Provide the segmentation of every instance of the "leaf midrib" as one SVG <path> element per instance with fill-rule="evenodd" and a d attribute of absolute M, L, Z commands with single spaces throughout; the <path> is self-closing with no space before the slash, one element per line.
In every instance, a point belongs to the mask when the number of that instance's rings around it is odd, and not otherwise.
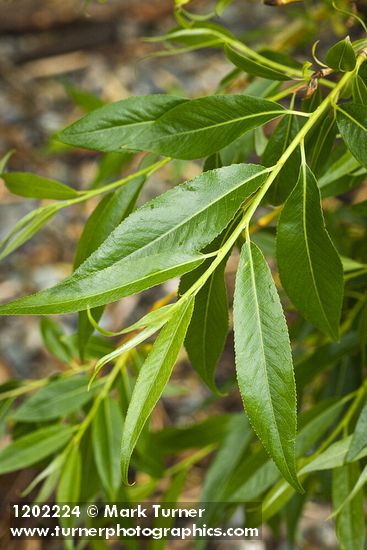
<path fill-rule="evenodd" d="M 154 240 L 149 242 L 144 246 L 135 250 L 129 254 L 121 258 L 118 262 L 127 258 L 131 258 L 135 255 L 139 255 L 142 250 L 146 250 L 153 247 L 163 239 L 167 238 L 172 233 L 179 230 L 179 229 L 192 221 L 204 212 L 212 208 L 217 203 L 223 201 L 226 197 L 239 190 L 242 186 L 270 170 L 268 169 L 264 169 L 241 181 L 236 187 L 232 187 L 229 191 L 219 196 L 213 201 L 197 211 L 190 217 L 185 219 L 181 222 L 174 226 Z M 77 270 L 74 275 L 76 280 L 81 280 L 90 276 L 90 273 L 78 275 Z M 113 268 L 115 264 L 96 270 L 100 273 L 109 269 Z M 103 242 L 101 246 L 96 249 L 95 254 L 101 247 L 106 241 Z M 121 223 L 123 223 L 130 218 L 128 217 Z M 257 165 L 248 165 L 251 166 L 259 166 Z M 132 217 L 135 213 L 131 213 Z M 81 263 L 80 269 L 83 265 Z M 181 251 L 185 253 L 185 250 Z"/>
<path fill-rule="evenodd" d="M 328 327 L 330 331 L 330 334 L 335 334 L 326 315 L 319 293 L 316 281 L 311 258 L 310 250 L 308 242 L 308 232 L 306 220 L 306 214 L 307 192 L 307 183 L 306 166 L 303 162 L 302 167 L 303 181 L 302 190 L 303 188 L 302 210 L 302 222 L 304 235 L 304 239 L 309 267 L 312 280 L 317 299 L 322 313 Z"/>
<path fill-rule="evenodd" d="M 280 116 L 286 113 L 284 109 L 280 109 L 275 111 L 265 111 L 258 113 L 253 113 L 253 114 L 228 120 L 203 127 L 179 132 L 175 131 L 173 135 L 174 137 L 179 136 L 184 136 L 190 134 L 197 133 L 210 130 L 227 125 L 232 124 L 254 118 L 259 118 L 267 114 Z M 167 139 L 172 137 L 172 134 L 168 134 L 167 136 L 163 136 L 156 141 L 160 142 Z M 158 128 L 161 122 L 166 122 L 164 120 L 160 121 L 160 118 L 155 122 Z"/>
<path fill-rule="evenodd" d="M 285 467 L 291 479 L 293 476 L 289 469 L 287 460 L 285 456 L 282 441 L 279 435 L 278 424 L 277 424 L 274 410 L 273 405 L 268 375 L 266 366 L 267 364 L 265 353 L 265 349 L 262 331 L 262 325 L 260 315 L 260 311 L 255 276 L 251 248 L 249 240 L 247 244 L 249 255 L 249 259 L 251 279 L 252 286 L 255 299 L 256 303 L 256 322 L 258 330 L 260 336 L 261 348 L 261 352 L 263 359 L 262 367 L 265 375 L 266 383 L 266 388 L 268 395 L 273 421 L 277 429 L 277 439 L 281 449 L 282 449 L 282 453 Z"/>
<path fill-rule="evenodd" d="M 348 118 L 365 132 L 367 132 L 367 128 L 365 127 L 349 113 L 343 109 L 342 108 L 342 107 L 338 105 L 337 108 L 337 109 L 342 113 Z"/>
<path fill-rule="evenodd" d="M 169 336 L 163 360 L 161 362 L 161 367 L 158 369 L 153 378 L 153 382 L 150 384 L 150 388 L 147 394 L 147 396 L 139 413 L 138 421 L 140 421 L 142 414 L 143 409 L 144 411 L 144 405 L 150 401 L 153 390 L 155 387 L 156 380 L 160 377 L 162 370 L 165 370 L 166 366 L 165 364 L 172 347 L 172 344 L 180 328 L 183 320 L 186 314 L 188 309 L 191 305 L 192 301 L 189 299 L 183 307 L 181 312 L 180 317 L 173 330 Z M 132 448 L 137 441 L 138 434 L 136 438 L 136 428 L 137 424 L 135 424 L 135 428 L 130 432 L 129 440 L 133 442 Z M 129 454 L 126 459 L 129 460 L 131 454 L 129 445 Z M 136 384 L 140 381 L 138 377 Z M 144 364 L 141 368 L 144 369 Z M 174 365 L 173 363 L 172 368 L 173 370 Z M 149 406 L 150 410 L 151 408 L 150 404 Z M 126 447 L 126 443 L 123 447 Z M 124 464 L 126 461 L 124 459 Z M 150 411 L 148 415 L 149 417 Z"/>

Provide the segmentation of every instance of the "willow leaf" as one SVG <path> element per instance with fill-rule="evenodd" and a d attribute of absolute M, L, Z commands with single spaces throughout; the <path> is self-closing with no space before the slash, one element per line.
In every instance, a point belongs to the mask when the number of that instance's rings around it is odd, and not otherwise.
<path fill-rule="evenodd" d="M 0 474 L 2 474 L 25 468 L 38 462 L 57 451 L 65 445 L 70 438 L 73 432 L 73 428 L 66 425 L 53 425 L 32 432 L 19 438 L 0 451 Z"/>
<path fill-rule="evenodd" d="M 268 266 L 262 254 L 256 245 L 247 241 L 242 248 L 236 280 L 234 299 L 234 324 L 237 378 L 244 405 L 251 424 L 266 449 L 287 481 L 298 490 L 302 490 L 297 478 L 295 459 L 296 417 L 296 394 L 290 344 L 287 328 L 281 304 Z"/>
<path fill-rule="evenodd" d="M 42 177 L 35 174 L 24 172 L 10 172 L 2 174 L 2 178 L 5 182 L 8 189 L 13 193 L 24 197 L 42 199 L 49 199 L 64 200 L 74 198 L 78 196 L 78 192 L 70 187 L 57 181 Z"/>
<path fill-rule="evenodd" d="M 62 378 L 51 382 L 39 390 L 22 404 L 15 412 L 13 419 L 18 422 L 42 422 L 58 418 L 66 415 L 79 409 L 94 397 L 96 391 L 96 387 L 90 392 L 87 391 L 88 387 L 88 382 L 85 376 L 74 376 L 66 378 Z"/>
<path fill-rule="evenodd" d="M 359 466 L 356 462 L 352 464 L 347 464 L 333 470 L 332 494 L 333 500 L 333 507 L 336 511 L 344 502 L 344 505 L 336 519 L 336 532 L 339 543 L 340 550 L 363 550 L 365 547 L 365 521 L 364 516 L 363 493 L 359 490 L 350 500 L 346 501 L 353 490 L 359 476 Z"/>
<path fill-rule="evenodd" d="M 254 76 L 256 76 L 271 80 L 276 80 L 283 81 L 290 80 L 293 78 L 283 73 L 275 70 L 263 64 L 258 61 L 245 56 L 239 53 L 235 50 L 229 46 L 225 46 L 224 50 L 227 58 L 231 63 L 240 69 L 244 72 Z"/>
<path fill-rule="evenodd" d="M 49 289 L 15 301 L 0 307 L 0 314 L 31 314 L 56 313 L 77 311 L 105 304 L 140 291 L 192 270 L 199 265 L 204 258 L 199 252 L 224 230 L 244 200 L 252 194 L 265 181 L 266 173 L 263 167 L 256 165 L 235 165 L 207 172 L 161 195 L 134 212 L 118 226 L 96 251 L 66 280 Z"/>
<path fill-rule="evenodd" d="M 269 140 L 261 160 L 263 165 L 271 167 L 276 163 L 299 131 L 299 122 L 296 116 L 292 115 L 281 120 L 272 134 Z M 270 202 L 275 205 L 279 205 L 285 201 L 296 184 L 298 176 L 301 159 L 299 148 L 297 148 L 283 166 L 281 171 L 272 184 L 268 192 L 268 197 Z"/>
<path fill-rule="evenodd" d="M 343 295 L 343 271 L 341 261 L 325 227 L 320 200 L 320 193 L 314 176 L 306 165 L 302 165 L 297 184 L 285 204 L 278 223 L 277 244 L 277 257 L 280 277 L 284 288 L 289 297 L 305 318 L 336 341 L 339 336 L 339 324 Z"/>
<path fill-rule="evenodd" d="M 285 110 L 277 103 L 264 99 L 251 96 L 237 95 L 217 95 L 195 99 L 181 104 L 162 115 L 156 122 L 135 139 L 126 143 L 128 147 L 149 151 L 181 159 L 196 159 L 208 156 L 220 150 L 248 131 L 260 126 L 273 119 L 285 114 Z"/>
<path fill-rule="evenodd" d="M 346 145 L 354 156 L 363 166 L 367 167 L 367 105 L 345 103 L 347 104 L 337 105 L 337 122 L 340 133 Z"/>
<path fill-rule="evenodd" d="M 74 262 L 74 269 L 76 269 L 103 243 L 112 232 L 132 211 L 146 178 L 143 176 L 131 182 L 127 185 L 116 191 L 105 196 L 100 202 L 87 221 L 77 246 Z M 80 311 L 78 319 L 78 337 L 79 351 L 82 358 L 84 353 L 85 347 L 94 329 L 89 322 L 87 315 L 85 311 Z M 103 311 L 103 306 L 92 310 L 93 317 L 98 321 L 102 315 Z M 150 164 L 151 159 L 147 159 L 141 165 L 141 169 Z"/>
<path fill-rule="evenodd" d="M 157 94 L 149 96 L 133 97 L 104 106 L 88 114 L 58 134 L 57 138 L 64 143 L 71 145 L 107 152 L 121 152 L 122 147 L 128 147 L 128 143 L 133 142 L 143 131 L 168 110 L 186 101 L 182 98 Z"/>
<path fill-rule="evenodd" d="M 107 492 L 109 498 L 114 499 L 117 491 L 121 483 L 120 459 L 119 455 L 120 451 L 122 428 L 123 424 L 122 420 L 122 416 L 116 401 L 108 397 L 103 400 L 98 409 L 92 425 L 92 436 L 94 455 L 97 470 L 103 486 Z"/>
<path fill-rule="evenodd" d="M 193 367 L 212 391 L 219 392 L 215 383 L 215 370 L 219 359 L 223 351 L 228 331 L 228 324 L 229 318 L 227 294 L 224 275 L 226 261 L 223 261 L 196 295 L 194 310 L 185 340 L 185 346 Z M 210 259 L 195 270 L 183 276 L 180 285 L 180 292 L 184 293 L 200 276 L 208 268 Z"/>
<path fill-rule="evenodd" d="M 56 499 L 58 503 L 74 503 L 78 502 L 80 493 L 82 466 L 80 452 L 78 445 L 74 445 L 67 457 L 65 464 L 64 464 L 58 487 Z M 71 523 L 71 518 L 66 516 L 65 524 Z"/>
<path fill-rule="evenodd" d="M 358 419 L 355 429 L 350 447 L 348 451 L 346 459 L 348 462 L 354 460 L 357 455 L 361 452 L 363 448 L 367 447 L 367 402 L 363 408 Z"/>
<path fill-rule="evenodd" d="M 171 320 L 165 325 L 154 344 L 151 352 L 141 368 L 136 382 L 127 413 L 123 431 L 121 456 L 123 481 L 127 482 L 128 477 L 128 469 L 131 455 L 144 425 L 161 395 L 168 381 L 184 340 L 191 317 L 195 300 L 192 298 L 185 301 Z"/>

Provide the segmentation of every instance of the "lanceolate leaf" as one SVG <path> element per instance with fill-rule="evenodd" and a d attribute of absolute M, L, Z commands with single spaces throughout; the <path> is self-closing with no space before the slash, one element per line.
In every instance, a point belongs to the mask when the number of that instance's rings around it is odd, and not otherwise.
<path fill-rule="evenodd" d="M 208 470 L 205 480 L 203 490 L 201 496 L 201 502 L 218 502 L 222 501 L 225 489 L 230 478 L 238 464 L 253 435 L 253 433 L 246 417 L 242 414 L 236 414 L 232 416 L 228 426 L 228 432 L 222 444 Z"/>
<path fill-rule="evenodd" d="M 195 299 L 191 298 L 184 302 L 171 320 L 165 325 L 157 339 L 148 357 L 142 366 L 132 395 L 123 430 L 121 455 L 123 480 L 127 483 L 128 475 L 128 469 L 131 455 L 144 425 L 161 395 L 168 381 L 184 340 L 193 309 Z"/>
<path fill-rule="evenodd" d="M 225 53 L 230 62 L 243 71 L 249 74 L 271 80 L 276 80 L 283 81 L 290 80 L 293 78 L 283 73 L 275 70 L 263 64 L 258 61 L 242 55 L 229 46 L 225 46 Z"/>
<path fill-rule="evenodd" d="M 120 458 L 120 451 L 122 428 L 122 416 L 116 401 L 110 398 L 105 398 L 100 405 L 92 425 L 93 443 L 94 456 L 99 476 L 106 491 L 109 498 L 114 499 L 117 491 L 121 483 Z"/>
<path fill-rule="evenodd" d="M 191 321 L 186 335 L 185 344 L 192 365 L 207 385 L 214 391 L 218 392 L 215 382 L 215 372 L 216 366 L 224 347 L 228 331 L 228 322 L 229 318 L 227 294 L 224 276 L 225 262 L 224 260 L 200 290 L 196 296 L 194 309 Z M 209 260 L 192 272 L 183 276 L 180 286 L 180 292 L 184 293 L 199 277 L 208 267 Z"/>
<path fill-rule="evenodd" d="M 182 159 L 195 159 L 204 157 L 218 151 L 232 142 L 244 133 L 284 114 L 284 109 L 278 104 L 268 100 L 244 95 L 216 95 L 200 98 L 189 101 L 175 107 L 161 117 L 131 144 L 127 146 L 141 150 L 145 150 Z"/>
<path fill-rule="evenodd" d="M 188 159 L 202 158 L 220 150 L 245 132 L 284 114 L 284 110 L 279 104 L 266 100 L 244 95 L 218 95 L 195 99 L 190 101 L 162 96 L 150 96 L 132 99 L 96 110 L 62 132 L 58 137 L 66 143 L 103 151 L 120 151 L 124 148 L 149 151 L 177 158 Z"/>
<path fill-rule="evenodd" d="M 310 167 L 314 173 L 317 175 L 324 172 L 328 165 L 329 157 L 335 142 L 337 131 L 334 112 L 326 113 L 326 114 L 319 127 L 316 134 L 311 136 L 308 144 L 312 152 L 310 163 Z"/>
<path fill-rule="evenodd" d="M 297 478 L 295 460 L 296 414 L 296 396 L 290 344 L 287 328 L 282 308 L 269 267 L 257 246 L 247 241 L 242 248 L 237 274 L 234 298 L 234 324 L 237 378 L 244 405 L 251 424 L 268 452 L 285 478 L 298 490 L 302 490 Z"/>
<path fill-rule="evenodd" d="M 299 473 L 301 475 L 308 473 L 336 468 L 344 464 L 346 456 L 351 444 L 352 436 L 348 436 L 334 443 L 309 463 L 302 468 Z M 362 458 L 367 455 L 367 449 L 363 449 L 357 456 L 355 460 Z"/>
<path fill-rule="evenodd" d="M 71 360 L 73 353 L 72 348 L 66 339 L 66 335 L 62 325 L 46 317 L 42 317 L 40 323 L 40 329 L 44 345 L 50 353 L 56 357 L 61 361 L 67 363 Z"/>
<path fill-rule="evenodd" d="M 367 167 L 367 106 L 365 105 L 347 103 L 337 106 L 337 124 L 342 137 L 346 145 L 355 157 L 363 166 Z"/>
<path fill-rule="evenodd" d="M 129 98 L 103 107 L 95 110 L 73 124 L 58 134 L 57 138 L 64 143 L 105 152 L 121 152 L 123 147 L 129 148 L 128 144 L 132 142 L 148 127 L 158 118 L 170 109 L 186 101 L 182 98 L 163 95 L 146 96 Z"/>
<path fill-rule="evenodd" d="M 82 467 L 79 447 L 76 444 L 71 450 L 67 457 L 60 479 L 57 494 L 57 502 L 62 503 L 76 503 L 79 499 L 81 480 L 81 473 Z M 65 523 L 70 523 L 70 517 L 66 516 Z"/>
<path fill-rule="evenodd" d="M 73 428 L 65 425 L 53 425 L 32 432 L 16 440 L 0 451 L 0 474 L 2 474 L 31 466 L 57 451 L 65 445 L 70 438 L 73 432 Z"/>
<path fill-rule="evenodd" d="M 300 129 L 298 118 L 292 115 L 281 120 L 271 136 L 262 157 L 262 164 L 269 167 L 275 165 L 278 160 L 294 138 Z M 268 194 L 269 201 L 274 205 L 278 205 L 284 202 L 296 184 L 298 176 L 301 160 L 299 148 L 297 148 L 285 163 L 280 173 L 271 185 Z"/>
<path fill-rule="evenodd" d="M 118 225 L 130 214 L 134 207 L 138 196 L 146 179 L 145 177 L 141 177 L 118 190 L 105 196 L 98 205 L 87 221 L 77 247 L 74 262 L 74 270 L 86 260 L 85 259 L 101 245 Z M 78 320 L 78 332 L 79 350 L 82 357 L 83 355 L 85 346 L 93 331 L 88 319 L 86 312 L 80 312 Z M 92 315 L 98 322 L 104 310 L 100 307 L 93 310 Z M 149 164 L 152 159 L 148 158 L 143 161 L 141 168 L 143 168 Z"/>
<path fill-rule="evenodd" d="M 58 418 L 66 415 L 81 408 L 85 404 L 93 398 L 97 388 L 94 388 L 88 392 L 88 379 L 84 376 L 73 376 L 69 378 L 60 379 L 50 383 L 36 392 L 33 396 L 28 399 L 18 408 L 13 417 L 14 420 L 20 422 L 40 422 Z"/>
<path fill-rule="evenodd" d="M 10 172 L 8 173 L 3 173 L 2 176 L 9 190 L 13 193 L 24 197 L 44 199 L 71 199 L 78 196 L 78 192 L 72 188 L 62 183 L 39 176 L 31 173 L 21 172 Z"/>
<path fill-rule="evenodd" d="M 114 193 L 105 196 L 94 211 L 87 221 L 83 232 L 79 241 L 74 261 L 74 266 L 76 270 L 93 251 L 97 249 L 120 223 L 125 218 L 130 214 L 135 204 L 138 195 L 144 182 L 144 178 L 138 178 L 138 180 L 130 183 Z"/>
<path fill-rule="evenodd" d="M 288 199 L 281 214 L 278 225 L 277 242 L 277 257 L 280 277 L 284 288 L 291 300 L 307 320 L 334 339 L 339 339 L 339 323 L 343 294 L 343 273 L 341 261 L 326 230 L 322 213 L 319 190 L 314 176 L 307 166 L 303 164 L 301 168 L 297 185 Z"/>
<path fill-rule="evenodd" d="M 352 83 L 353 97 L 355 103 L 364 104 L 362 105 L 367 105 L 367 87 L 365 83 L 361 77 L 357 74 L 354 78 Z"/>
<path fill-rule="evenodd" d="M 232 502 L 239 502 L 247 500 L 256 500 L 279 479 L 279 472 L 275 466 L 273 461 L 266 460 L 266 455 L 260 451 L 241 462 L 237 468 L 233 473 L 231 480 L 228 486 L 224 500 L 228 500 Z M 307 421 L 305 418 L 306 413 L 301 414 L 300 421 L 299 432 L 296 439 L 296 456 L 299 457 L 311 449 L 324 434 L 330 426 L 338 417 L 345 404 L 342 400 L 325 409 L 325 404 L 320 414 L 312 409 L 314 416 L 311 420 Z"/>
<path fill-rule="evenodd" d="M 339 514 L 346 504 L 348 504 L 354 497 L 360 493 L 363 487 L 367 482 L 367 464 L 363 469 L 351 491 L 350 491 L 348 495 L 338 508 L 335 509 L 332 515 L 333 516 L 335 516 Z"/>
<path fill-rule="evenodd" d="M 50 289 L 0 307 L 0 314 L 58 313 L 76 311 L 102 305 L 150 287 L 198 267 L 204 257 L 198 253 L 224 230 L 244 200 L 262 184 L 266 177 L 263 167 L 256 165 L 235 165 L 207 172 L 192 180 L 180 185 L 146 204 L 134 212 L 116 228 L 104 242 L 69 278 Z"/>
<path fill-rule="evenodd" d="M 353 461 L 357 455 L 361 452 L 363 448 L 367 447 L 367 402 L 363 408 L 358 419 L 355 429 L 350 447 L 348 451 L 346 461 Z"/>
<path fill-rule="evenodd" d="M 352 499 L 345 504 L 336 519 L 336 532 L 341 550 L 364 550 L 365 546 L 365 526 L 363 496 L 362 491 L 359 491 Z M 357 463 L 347 464 L 333 470 L 333 483 L 332 487 L 333 507 L 336 510 L 343 504 L 353 489 L 358 479 L 359 473 L 359 467 Z"/>

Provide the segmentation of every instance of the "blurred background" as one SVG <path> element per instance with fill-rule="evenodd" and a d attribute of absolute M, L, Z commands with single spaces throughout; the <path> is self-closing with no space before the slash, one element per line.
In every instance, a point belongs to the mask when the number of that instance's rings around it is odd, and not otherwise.
<path fill-rule="evenodd" d="M 99 154 L 82 150 L 69 150 L 52 140 L 52 135 L 96 106 L 128 97 L 160 92 L 193 96 L 211 94 L 231 68 L 220 50 L 200 50 L 170 57 L 151 56 L 160 48 L 142 39 L 165 33 L 175 25 L 172 0 L 111 0 L 104 2 L 73 0 L 0 0 L 0 158 L 11 149 L 16 150 L 9 164 L 10 169 L 31 172 L 64 182 L 78 189 L 86 188 L 99 175 Z M 0 270 L 0 300 L 4 301 L 50 286 L 70 273 L 76 244 L 88 215 L 96 205 L 92 200 L 81 206 L 65 209 L 28 242 L 2 262 Z M 310 39 L 323 33 L 326 38 L 321 48 L 326 48 L 338 30 L 338 19 L 323 22 L 324 27 L 318 27 L 317 7 L 300 5 L 283 8 L 268 7 L 260 3 L 237 0 L 225 11 L 221 20 L 234 34 L 260 40 L 267 46 L 275 45 L 283 51 L 297 49 L 301 62 L 310 57 Z M 1 318 L 0 361 L 0 384 L 10 378 L 37 378 L 49 375 L 64 367 L 43 346 L 37 317 Z M 177 424 L 186 424 L 193 418 L 200 419 L 200 405 L 208 406 L 209 393 L 184 359 L 175 371 L 174 380 L 179 382 L 175 396 L 165 402 L 165 408 L 155 413 L 154 421 L 159 428 L 167 422 L 167 414 Z M 104 325 L 113 331 L 141 316 L 154 301 L 176 288 L 177 280 L 153 290 L 109 306 L 104 317 Z M 306 549 L 337 549 L 333 526 L 325 520 L 330 510 L 311 503 L 307 508 L 302 528 Z M 150 178 L 140 198 L 141 203 L 201 171 L 201 163 L 175 162 Z M 0 180 L 0 238 L 4 236 L 20 218 L 37 206 L 36 202 L 11 195 Z M 241 410 L 242 406 L 237 392 L 205 408 L 205 415 L 223 410 Z M 219 380 L 225 381 L 233 375 L 232 335 L 228 335 L 228 344 L 220 365 Z M 1 490 L 13 493 L 35 474 L 31 470 L 10 477 Z M 206 13 L 213 7 L 209 0 L 197 0 L 191 3 L 196 11 Z M 76 328 L 76 316 L 63 316 L 62 323 L 70 334 Z M 228 265 L 228 283 L 230 295 L 236 263 L 235 257 Z M 138 158 L 121 170 L 122 175 L 136 169 Z M 22 542 L 22 548 L 41 548 L 39 541 Z M 263 543 L 244 543 L 240 548 L 263 549 Z M 291 17 L 305 10 L 304 20 Z M 312 17 L 307 17 L 307 10 L 312 10 Z"/>

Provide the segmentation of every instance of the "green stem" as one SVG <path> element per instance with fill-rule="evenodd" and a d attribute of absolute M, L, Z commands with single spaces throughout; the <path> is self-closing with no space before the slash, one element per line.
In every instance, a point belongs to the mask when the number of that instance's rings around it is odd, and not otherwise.
<path fill-rule="evenodd" d="M 329 106 L 335 102 L 343 88 L 353 76 L 365 59 L 364 55 L 358 56 L 356 66 L 353 71 L 345 73 L 344 75 L 335 87 L 311 115 L 297 134 L 274 166 L 263 171 L 270 171 L 269 176 L 257 193 L 247 209 L 243 218 L 225 244 L 220 248 L 216 257 L 209 267 L 184 295 L 180 299 L 184 299 L 192 295 L 196 295 L 208 279 L 232 248 L 241 234 L 246 228 L 265 195 L 291 155 L 295 150 L 304 140 L 306 136 L 320 117 L 322 116 Z"/>
<path fill-rule="evenodd" d="M 143 176 L 148 176 L 150 175 L 165 165 L 172 159 L 168 157 L 153 164 L 130 175 L 126 177 L 120 179 L 116 181 L 99 188 L 87 191 L 81 192 L 79 197 L 65 202 L 66 206 L 78 203 L 91 198 L 98 195 L 112 191 L 122 186 L 127 184 L 136 179 Z"/>
<path fill-rule="evenodd" d="M 102 402 L 108 395 L 116 378 L 126 364 L 128 357 L 128 352 L 119 357 L 110 373 L 104 377 L 104 385 L 100 392 L 94 401 L 92 406 L 84 420 L 79 426 L 78 430 L 64 451 L 65 456 L 69 453 L 74 445 L 78 445 L 86 431 L 92 422 Z"/>
<path fill-rule="evenodd" d="M 0 401 L 7 399 L 13 399 L 22 395 L 28 393 L 45 386 L 50 383 L 51 379 L 50 377 L 46 377 L 38 380 L 24 380 L 22 386 L 4 392 L 0 393 Z M 75 375 L 77 373 L 85 373 L 91 368 L 89 364 L 75 368 L 69 369 L 65 371 L 60 373 L 60 377 L 66 377 Z"/>

